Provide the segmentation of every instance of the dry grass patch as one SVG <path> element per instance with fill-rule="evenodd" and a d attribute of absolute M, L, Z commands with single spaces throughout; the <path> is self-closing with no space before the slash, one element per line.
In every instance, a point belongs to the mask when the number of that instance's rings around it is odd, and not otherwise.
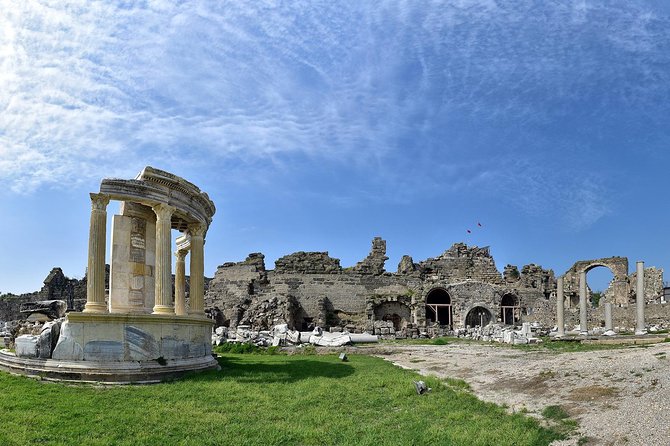
<path fill-rule="evenodd" d="M 592 386 L 580 387 L 570 390 L 569 399 L 573 401 L 591 401 L 612 398 L 618 398 L 620 391 L 617 387 L 608 387 L 593 385 Z"/>

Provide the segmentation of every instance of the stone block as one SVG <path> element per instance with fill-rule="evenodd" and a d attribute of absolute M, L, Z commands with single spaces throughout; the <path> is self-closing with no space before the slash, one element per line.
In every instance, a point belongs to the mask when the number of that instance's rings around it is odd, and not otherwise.
<path fill-rule="evenodd" d="M 87 342 L 83 351 L 83 359 L 90 361 L 104 361 L 108 362 L 115 361 L 124 361 L 124 352 L 123 343 L 116 341 L 96 340 Z"/>
<path fill-rule="evenodd" d="M 128 348 L 128 359 L 138 361 L 156 359 L 159 355 L 159 347 L 154 337 L 150 334 L 136 327 L 130 326 L 125 326 L 124 331 L 124 335 L 125 343 Z"/>
<path fill-rule="evenodd" d="M 202 352 L 204 356 L 204 349 L 198 344 L 191 344 L 182 339 L 178 339 L 170 337 L 162 339 L 160 343 L 160 356 L 166 359 L 181 359 L 199 356 L 193 353 Z M 191 347 L 194 347 L 193 352 L 191 351 Z"/>
<path fill-rule="evenodd" d="M 39 348 L 38 354 L 41 359 L 47 359 L 51 358 L 53 350 L 56 347 L 60 332 L 60 322 L 54 321 L 49 323 L 45 324 L 39 336 Z"/>
<path fill-rule="evenodd" d="M 17 357 L 30 358 L 38 358 L 39 342 L 39 337 L 32 335 L 21 335 L 15 339 L 15 353 Z"/>

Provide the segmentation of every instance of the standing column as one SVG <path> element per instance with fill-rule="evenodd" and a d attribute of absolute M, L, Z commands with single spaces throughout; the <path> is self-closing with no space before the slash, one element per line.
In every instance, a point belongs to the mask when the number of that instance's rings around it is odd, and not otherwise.
<path fill-rule="evenodd" d="M 604 306 L 605 326 L 605 330 L 608 331 L 612 331 L 613 329 L 612 316 L 612 303 L 610 302 L 605 302 Z"/>
<path fill-rule="evenodd" d="M 563 337 L 565 333 L 564 332 L 564 280 L 563 276 L 557 278 L 557 324 L 558 330 L 557 337 Z"/>
<path fill-rule="evenodd" d="M 156 226 L 156 243 L 155 266 L 155 305 L 153 309 L 153 314 L 174 314 L 174 307 L 172 303 L 171 250 L 171 218 L 175 208 L 166 204 L 159 204 L 152 207 L 157 217 Z"/>
<path fill-rule="evenodd" d="M 586 274 L 585 270 L 580 272 L 579 285 L 580 309 L 580 334 L 588 335 L 587 318 L 587 289 Z"/>
<path fill-rule="evenodd" d="M 87 301 L 85 305 L 84 312 L 97 313 L 103 313 L 107 311 L 105 300 L 105 262 L 106 240 L 106 222 L 107 218 L 106 207 L 110 200 L 109 196 L 102 194 L 90 193 L 91 203 L 92 204 L 90 222 L 88 259 L 87 280 Z"/>
<path fill-rule="evenodd" d="M 204 315 L 204 239 L 205 225 L 200 223 L 195 223 L 188 226 L 188 230 L 191 237 L 190 242 L 191 246 L 190 259 L 190 288 L 189 301 L 190 303 L 189 314 L 196 315 Z"/>
<path fill-rule="evenodd" d="M 185 256 L 187 255 L 188 251 L 184 249 L 180 249 L 175 252 L 176 260 L 175 285 L 175 314 L 179 316 L 186 315 L 185 292 Z"/>
<path fill-rule="evenodd" d="M 646 334 L 644 316 L 644 308 L 645 304 L 644 293 L 644 261 L 636 261 L 637 273 L 636 302 L 636 329 L 635 334 Z"/>

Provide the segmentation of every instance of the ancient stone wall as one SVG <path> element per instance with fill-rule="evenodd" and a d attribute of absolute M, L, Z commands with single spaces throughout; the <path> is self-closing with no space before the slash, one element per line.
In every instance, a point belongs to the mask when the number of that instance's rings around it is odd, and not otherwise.
<path fill-rule="evenodd" d="M 449 249 L 439 256 L 434 258 L 430 258 L 418 263 L 418 268 L 422 275 L 430 277 L 438 277 L 447 281 L 475 280 L 488 283 L 503 285 L 503 280 L 501 274 L 497 269 L 488 247 L 479 248 L 475 246 L 469 247 L 463 243 L 456 243 Z"/>
<path fill-rule="evenodd" d="M 217 271 L 206 296 L 206 305 L 222 313 L 221 322 L 232 327 L 242 324 L 256 325 L 258 329 L 267 324 L 267 317 L 260 320 L 251 314 L 264 305 L 263 313 L 277 320 L 292 321 L 297 329 L 306 329 L 312 325 L 345 327 L 356 332 L 370 326 L 370 321 L 381 320 L 391 323 L 397 329 L 426 325 L 426 297 L 435 287 L 445 290 L 451 298 L 453 315 L 452 324 L 463 325 L 472 309 L 476 307 L 486 308 L 494 322 L 501 319 L 501 299 L 506 294 L 513 294 L 519 309 L 534 305 L 535 300 L 547 298 L 554 283 L 553 272 L 532 264 L 525 266 L 512 283 L 504 280 L 487 248 L 470 247 L 461 243 L 456 244 L 436 258 L 431 258 L 417 264 L 408 256 L 403 257 L 396 273 L 386 273 L 384 268 L 386 244 L 381 238 L 374 238 L 369 256 L 351 268 L 341 268 L 339 260 L 329 256 L 327 252 L 298 252 L 278 259 L 273 270 L 266 270 L 262 254 L 252 254 L 243 262 L 222 264 Z M 289 314 L 278 314 L 275 308 L 284 307 Z"/>
<path fill-rule="evenodd" d="M 636 326 L 636 309 L 634 305 L 630 305 L 626 307 L 614 306 L 612 309 L 612 316 L 613 326 L 616 331 L 620 331 L 634 333 Z M 525 320 L 529 322 L 537 322 L 542 325 L 550 327 L 556 325 L 556 300 L 543 302 L 538 302 L 537 306 L 533 308 L 531 314 L 527 316 Z M 666 304 L 651 304 L 645 306 L 645 323 L 647 326 L 658 325 L 670 328 L 670 303 Z M 589 330 L 596 328 L 605 326 L 604 305 L 594 308 L 590 306 L 587 311 L 587 321 Z M 579 308 L 565 308 L 564 313 L 564 317 L 566 330 L 572 329 L 579 326 Z"/>

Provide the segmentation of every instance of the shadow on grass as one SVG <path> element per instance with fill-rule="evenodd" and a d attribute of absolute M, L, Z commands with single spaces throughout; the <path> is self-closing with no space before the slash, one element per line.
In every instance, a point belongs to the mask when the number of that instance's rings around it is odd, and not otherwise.
<path fill-rule="evenodd" d="M 344 363 L 337 363 L 307 359 L 297 359 L 293 357 L 284 361 L 279 360 L 271 362 L 257 361 L 250 359 L 252 355 L 245 355 L 245 359 L 227 356 L 216 358 L 223 370 L 191 374 L 183 378 L 192 381 L 213 381 L 225 379 L 231 379 L 243 383 L 271 383 L 276 382 L 289 383 L 315 377 L 332 378 L 336 379 L 352 375 L 356 372 L 352 366 Z"/>

